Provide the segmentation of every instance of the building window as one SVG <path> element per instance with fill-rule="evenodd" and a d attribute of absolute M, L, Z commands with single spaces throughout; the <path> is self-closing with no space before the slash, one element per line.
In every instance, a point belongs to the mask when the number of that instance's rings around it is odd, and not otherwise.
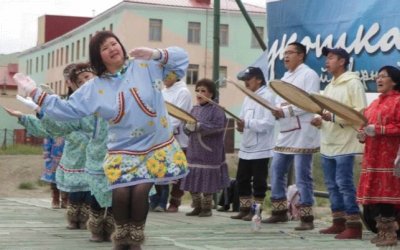
<path fill-rule="evenodd" d="M 44 68 L 44 55 L 41 55 L 41 65 L 40 69 L 41 67 L 41 72 L 43 72 Z"/>
<path fill-rule="evenodd" d="M 111 23 L 109 27 L 109 30 L 112 31 L 113 31 L 113 24 Z"/>
<path fill-rule="evenodd" d="M 50 69 L 50 64 L 51 66 L 50 61 L 50 51 L 47 56 L 47 69 Z"/>
<path fill-rule="evenodd" d="M 82 40 L 82 56 L 85 57 L 86 55 L 86 38 L 85 36 Z"/>
<path fill-rule="evenodd" d="M 35 62 L 35 72 L 37 73 L 39 69 L 39 58 L 38 57 L 34 58 L 36 59 Z"/>
<path fill-rule="evenodd" d="M 200 44 L 200 36 L 201 24 L 198 22 L 189 22 L 188 27 L 188 43 Z"/>
<path fill-rule="evenodd" d="M 30 59 L 29 62 L 29 74 L 32 74 L 32 59 Z"/>
<path fill-rule="evenodd" d="M 27 60 L 26 63 L 26 70 L 25 72 L 28 76 L 29 72 L 29 60 Z"/>
<path fill-rule="evenodd" d="M 152 41 L 161 41 L 162 39 L 162 20 L 160 19 L 150 19 L 149 22 L 149 40 Z"/>
<path fill-rule="evenodd" d="M 56 66 L 60 65 L 59 64 L 59 49 L 57 49 L 56 52 Z"/>
<path fill-rule="evenodd" d="M 256 38 L 252 32 L 251 44 L 251 48 L 261 48 L 261 47 L 258 42 Z M 262 27 L 256 27 L 256 29 L 257 31 L 260 36 L 260 37 L 264 37 L 264 28 Z"/>
<path fill-rule="evenodd" d="M 198 82 L 199 69 L 199 65 L 191 64 L 189 64 L 187 71 L 187 75 L 186 80 L 187 84 L 196 84 L 197 80 Z"/>
<path fill-rule="evenodd" d="M 63 65 L 64 54 L 64 50 L 63 46 L 60 50 L 60 66 Z"/>
<path fill-rule="evenodd" d="M 77 47 L 76 45 L 76 59 L 79 60 L 80 58 L 80 41 L 79 39 L 76 43 Z"/>
<path fill-rule="evenodd" d="M 220 27 L 220 46 L 228 46 L 229 44 L 229 25 L 225 24 L 221 24 Z"/>
<path fill-rule="evenodd" d="M 220 66 L 219 69 L 219 82 L 218 80 L 219 87 L 226 87 L 226 80 L 228 75 L 227 68 L 226 66 Z"/>
<path fill-rule="evenodd" d="M 65 59 L 65 63 L 68 64 L 69 62 L 69 47 L 67 44 L 66 48 Z"/>
<path fill-rule="evenodd" d="M 71 62 L 75 61 L 74 60 L 75 46 L 75 45 L 73 42 L 71 45 Z"/>
<path fill-rule="evenodd" d="M 54 53 L 55 55 L 54 51 L 52 51 L 51 56 L 51 68 L 54 68 L 54 64 L 55 58 L 53 57 L 55 57 Z"/>

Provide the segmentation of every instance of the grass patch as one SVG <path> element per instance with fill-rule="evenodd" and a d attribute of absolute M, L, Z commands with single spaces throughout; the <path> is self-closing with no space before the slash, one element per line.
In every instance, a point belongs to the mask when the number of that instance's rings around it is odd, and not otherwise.
<path fill-rule="evenodd" d="M 31 190 L 36 189 L 36 187 L 34 183 L 30 182 L 23 182 L 19 184 L 18 188 L 20 189 L 27 190 Z"/>
<path fill-rule="evenodd" d="M 43 149 L 42 146 L 31 145 L 21 144 L 15 144 L 13 145 L 8 146 L 5 148 L 0 148 L 0 155 L 39 155 L 43 153 Z"/>

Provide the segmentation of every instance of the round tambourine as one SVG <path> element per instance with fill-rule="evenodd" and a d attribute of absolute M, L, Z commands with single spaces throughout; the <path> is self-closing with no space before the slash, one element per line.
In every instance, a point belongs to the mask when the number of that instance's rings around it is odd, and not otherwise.
<path fill-rule="evenodd" d="M 323 113 L 320 105 L 311 98 L 310 94 L 292 84 L 279 80 L 271 80 L 270 83 L 271 88 L 281 97 L 291 104 L 292 104 L 308 112 L 319 114 Z"/>
<path fill-rule="evenodd" d="M 178 119 L 187 123 L 197 123 L 197 120 L 190 114 L 184 110 L 176 106 L 169 102 L 165 101 L 165 103 L 168 113 L 172 116 Z"/>
<path fill-rule="evenodd" d="M 340 117 L 353 125 L 359 126 L 367 124 L 367 120 L 361 113 L 346 105 L 342 103 L 328 97 L 318 94 L 311 94 L 311 98 L 316 102 L 323 108 Z"/>

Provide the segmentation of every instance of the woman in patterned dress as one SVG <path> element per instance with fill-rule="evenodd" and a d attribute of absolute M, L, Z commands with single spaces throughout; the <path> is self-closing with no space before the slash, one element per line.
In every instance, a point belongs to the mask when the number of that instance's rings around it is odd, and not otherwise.
<path fill-rule="evenodd" d="M 197 120 L 198 124 L 186 124 L 185 129 L 189 135 L 189 141 L 187 149 L 187 157 L 190 172 L 186 178 L 182 180 L 181 189 L 190 192 L 192 197 L 193 210 L 185 215 L 192 216 L 207 217 L 212 215 L 212 195 L 220 190 L 229 186 L 230 180 L 228 174 L 227 165 L 225 160 L 224 139 L 224 131 L 227 121 L 224 111 L 220 108 L 197 96 L 197 105 L 194 106 L 191 113 Z M 216 98 L 216 87 L 212 80 L 207 79 L 203 79 L 196 82 L 195 91 L 210 99 Z"/>
<path fill-rule="evenodd" d="M 357 194 L 357 200 L 360 204 L 372 206 L 377 211 L 379 215 L 376 219 L 378 232 L 377 236 L 370 241 L 379 247 L 397 245 L 397 239 L 396 231 L 398 230 L 398 224 L 395 218 L 396 214 L 395 206 L 400 204 L 400 178 L 396 174 L 398 170 L 396 171 L 394 162 L 396 158 L 400 143 L 400 70 L 392 66 L 384 66 L 379 70 L 376 78 L 377 90 L 381 95 L 367 107 L 364 114 L 368 121 L 368 125 L 361 130 L 358 137 L 361 142 L 365 142 L 365 148 L 361 174 Z"/>
<path fill-rule="evenodd" d="M 172 47 L 165 49 L 136 48 L 129 53 L 135 60 L 127 60 L 127 53 L 117 37 L 110 31 L 100 31 L 91 39 L 89 47 L 90 62 L 98 76 L 86 83 L 66 101 L 52 95 L 48 95 L 40 90 L 30 78 L 18 75 L 14 77 L 19 85 L 19 92 L 25 96 L 32 96 L 34 101 L 38 103 L 45 114 L 59 120 L 75 119 L 94 114 L 99 116 L 108 121 L 108 153 L 105 158 L 104 169 L 112 190 L 112 206 L 116 224 L 116 230 L 112 238 L 115 249 L 139 249 L 144 240 L 144 228 L 148 211 L 148 193 L 154 183 L 167 183 L 185 177 L 188 173 L 185 155 L 174 138 L 161 92 L 162 80 L 169 72 L 174 71 L 180 77 L 184 77 L 188 64 L 188 55 L 182 48 Z"/>

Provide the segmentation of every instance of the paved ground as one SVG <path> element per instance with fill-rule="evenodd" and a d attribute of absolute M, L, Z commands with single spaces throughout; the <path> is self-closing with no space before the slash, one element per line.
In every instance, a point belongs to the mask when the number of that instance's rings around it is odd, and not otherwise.
<path fill-rule="evenodd" d="M 332 236 L 320 235 L 317 230 L 329 224 L 321 220 L 316 221 L 316 229 L 308 232 L 299 232 L 292 230 L 299 222 L 293 222 L 277 225 L 269 225 L 263 224 L 261 231 L 254 233 L 250 231 L 250 223 L 227 218 L 233 213 L 214 212 L 213 217 L 203 218 L 193 218 L 185 216 L 184 212 L 191 209 L 187 207 L 183 207 L 181 212 L 175 214 L 157 213 L 153 212 L 149 214 L 146 230 L 147 239 L 143 249 L 148 250 L 171 250 L 188 249 L 192 250 L 211 249 L 217 250 L 228 249 L 232 250 L 247 249 L 289 249 L 293 250 L 300 249 L 361 249 L 378 249 L 368 241 L 373 236 L 368 232 L 364 232 L 364 240 L 334 240 Z M 64 210 L 55 210 L 49 209 L 50 199 L 6 198 L 0 198 L 0 249 L 25 249 L 34 250 L 53 249 L 57 250 L 104 249 L 111 249 L 111 243 L 92 243 L 88 241 L 89 232 L 65 229 Z M 400 249 L 399 247 L 388 249 Z"/>

